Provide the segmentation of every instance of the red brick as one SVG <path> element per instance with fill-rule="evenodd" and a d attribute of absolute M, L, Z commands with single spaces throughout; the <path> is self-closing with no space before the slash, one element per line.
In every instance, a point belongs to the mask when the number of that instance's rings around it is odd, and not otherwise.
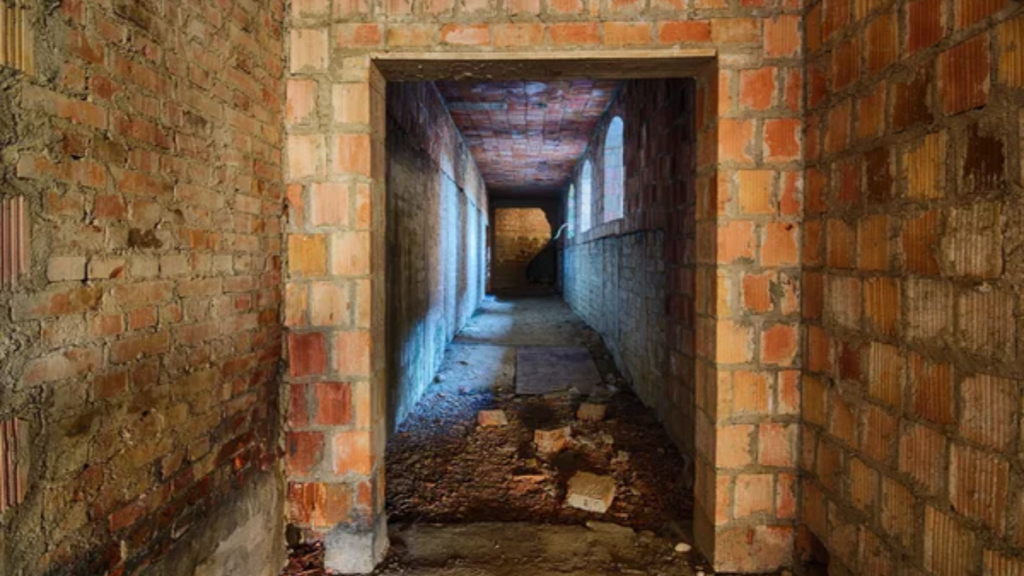
<path fill-rule="evenodd" d="M 966 516 L 980 521 L 998 533 L 1002 533 L 1005 528 L 1006 510 L 1009 498 L 1009 463 L 1002 458 L 964 446 L 953 444 L 951 452 L 951 458 L 949 486 L 952 506 L 955 511 Z"/>
<path fill-rule="evenodd" d="M 836 47 L 833 53 L 832 67 L 833 73 L 833 90 L 840 91 L 846 88 L 858 79 L 860 72 L 860 55 L 859 44 L 855 37 Z"/>
<path fill-rule="evenodd" d="M 437 28 L 431 25 L 415 24 L 404 24 L 400 26 L 392 26 L 388 28 L 387 35 L 387 43 L 389 47 L 414 47 L 430 46 L 435 43 L 435 35 Z"/>
<path fill-rule="evenodd" d="M 327 354 L 325 341 L 323 333 L 297 333 L 293 332 L 288 334 L 289 366 L 289 374 L 293 377 L 299 377 L 322 374 L 326 371 L 327 361 Z"/>
<path fill-rule="evenodd" d="M 321 461 L 323 457 L 324 441 L 323 433 L 318 432 L 287 432 L 286 437 L 286 467 L 290 475 L 304 475 L 311 474 Z"/>
<path fill-rule="evenodd" d="M 316 405 L 314 423 L 322 425 L 346 425 L 351 422 L 352 414 L 352 397 L 350 384 L 344 383 L 322 383 L 315 383 L 313 389 Z"/>
<path fill-rule="evenodd" d="M 753 332 L 750 327 L 741 325 L 734 322 L 722 320 L 716 323 L 716 361 L 725 364 L 738 364 L 750 362 L 753 358 Z"/>
<path fill-rule="evenodd" d="M 290 482 L 288 486 L 287 499 L 289 505 L 288 518 L 290 522 L 316 529 L 330 528 L 350 520 L 353 494 L 351 486 L 346 484 L 300 483 Z"/>
<path fill-rule="evenodd" d="M 941 0 L 915 0 L 908 3 L 906 9 L 908 31 L 906 45 L 907 54 L 912 54 L 933 45 L 943 38 L 944 34 L 943 23 L 943 7 L 945 3 Z"/>
<path fill-rule="evenodd" d="M 999 25 L 997 29 L 998 45 L 998 81 L 1013 88 L 1024 88 L 1024 16 L 1018 16 Z M 985 0 L 991 5 L 993 0 Z"/>
<path fill-rule="evenodd" d="M 862 270 L 877 271 L 883 271 L 889 269 L 889 237 L 888 216 L 880 215 L 862 219 L 858 223 L 858 268 Z"/>
<path fill-rule="evenodd" d="M 946 115 L 958 114 L 971 109 L 981 107 L 987 103 L 990 85 L 989 35 L 983 34 L 962 43 L 942 53 L 939 57 L 940 85 L 943 99 L 943 109 Z"/>
<path fill-rule="evenodd" d="M 293 384 L 288 386 L 289 393 L 288 398 L 289 405 L 287 415 L 288 425 L 292 427 L 305 427 L 309 422 L 307 391 L 308 384 Z"/>
<path fill-rule="evenodd" d="M 827 243 L 827 263 L 830 267 L 839 268 L 853 268 L 856 242 L 856 237 L 852 227 L 842 220 L 829 220 L 826 227 Z"/>
<path fill-rule="evenodd" d="M 314 70 L 321 70 L 326 69 L 328 62 L 328 41 L 326 29 L 291 29 L 291 52 L 289 60 L 291 72 L 299 72 L 307 69 Z"/>
<path fill-rule="evenodd" d="M 732 413 L 739 414 L 767 414 L 769 409 L 770 388 L 766 374 L 759 372 L 737 371 L 732 374 Z"/>

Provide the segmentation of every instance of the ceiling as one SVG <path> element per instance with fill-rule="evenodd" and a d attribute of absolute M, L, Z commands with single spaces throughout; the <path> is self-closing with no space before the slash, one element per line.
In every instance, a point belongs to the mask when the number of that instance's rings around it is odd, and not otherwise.
<path fill-rule="evenodd" d="M 565 186 L 595 127 L 614 95 L 619 82 L 611 80 L 566 80 L 548 82 L 516 81 L 468 82 L 437 82 L 437 87 L 444 98 L 455 123 L 462 133 L 491 193 L 498 196 L 523 195 L 557 192 Z"/>

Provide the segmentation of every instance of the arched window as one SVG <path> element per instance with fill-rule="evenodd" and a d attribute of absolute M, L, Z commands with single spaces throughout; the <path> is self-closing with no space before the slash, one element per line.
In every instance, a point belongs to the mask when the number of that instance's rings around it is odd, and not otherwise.
<path fill-rule="evenodd" d="M 604 144 L 604 223 L 624 217 L 624 189 L 625 171 L 623 157 L 624 124 L 621 118 L 616 116 L 609 125 Z"/>
<path fill-rule="evenodd" d="M 591 214 L 592 210 L 592 163 L 588 159 L 585 163 L 581 173 L 580 184 L 580 207 L 579 214 L 580 232 L 585 232 L 591 228 L 592 224 Z"/>
<path fill-rule="evenodd" d="M 566 237 L 571 239 L 574 235 L 576 224 L 576 199 L 575 186 L 571 184 L 570 185 L 567 198 L 567 216 L 566 220 L 567 224 Z"/>

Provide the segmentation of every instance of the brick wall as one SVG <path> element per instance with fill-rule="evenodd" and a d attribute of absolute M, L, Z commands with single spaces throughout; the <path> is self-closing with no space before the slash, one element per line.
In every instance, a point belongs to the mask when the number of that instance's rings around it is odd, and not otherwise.
<path fill-rule="evenodd" d="M 247 574 L 272 574 L 284 554 L 278 462 L 278 372 L 281 355 L 280 210 L 284 193 L 280 165 L 284 104 L 282 2 L 173 2 L 164 0 L 93 2 L 66 0 L 29 6 L 33 76 L 0 70 L 1 197 L 23 196 L 30 233 L 27 273 L 0 287 L 0 420 L 18 419 L 28 439 L 16 456 L 28 473 L 24 500 L 0 516 L 0 572 L 7 574 L 191 574 L 199 567 L 217 571 L 229 556 L 240 556 Z"/>
<path fill-rule="evenodd" d="M 1024 571 L 1024 478 L 1021 474 L 1022 351 L 1021 266 L 1021 131 L 1024 127 L 1024 17 L 1019 3 L 999 0 L 872 1 L 868 2 L 809 2 L 805 26 L 807 55 L 806 217 L 803 247 L 805 340 L 802 520 L 831 553 L 831 574 L 1010 575 Z"/>
<path fill-rule="evenodd" d="M 320 124 L 290 131 L 285 152 L 289 183 L 311 182 L 329 178 L 368 185 L 372 220 L 369 240 L 352 248 L 370 263 L 369 269 L 329 271 L 337 279 L 370 279 L 370 327 L 335 326 L 308 340 L 315 346 L 362 355 L 355 371 L 343 373 L 347 381 L 368 382 L 375 399 L 386 389 L 384 304 L 384 126 L 382 108 L 385 79 L 371 54 L 386 52 L 464 52 L 572 50 L 579 56 L 623 49 L 713 48 L 718 60 L 699 75 L 696 101 L 697 169 L 694 277 L 696 391 L 695 425 L 698 545 L 720 571 L 767 571 L 791 562 L 796 524 L 792 507 L 798 409 L 789 403 L 744 414 L 718 411 L 719 399 L 730 398 L 733 374 L 754 374 L 775 399 L 777 389 L 792 390 L 799 380 L 793 376 L 801 361 L 795 342 L 799 319 L 785 307 L 755 312 L 739 309 L 739 281 L 745 273 L 798 278 L 799 213 L 802 199 L 802 0 L 689 0 L 678 2 L 657 0 L 541 2 L 534 0 L 419 3 L 408 0 L 309 0 L 293 3 L 287 26 L 291 80 L 345 86 L 339 101 L 344 113 L 331 123 L 336 104 L 323 96 L 314 101 L 295 93 L 288 102 L 316 111 Z M 382 402 L 371 405 L 368 423 L 357 436 L 335 438 L 334 447 L 346 447 L 349 441 L 373 447 L 367 460 L 337 463 L 335 470 L 353 478 L 380 477 L 385 420 Z M 344 520 L 327 546 L 341 557 L 356 547 L 367 565 L 383 550 L 385 529 L 378 496 L 373 505 L 372 533 L 349 530 Z M 733 506 L 733 495 L 752 480 L 769 487 L 771 506 L 753 512 Z M 766 176 L 756 193 L 771 199 L 753 207 L 734 200 L 740 172 L 750 170 Z M 311 380 L 336 378 L 341 355 L 302 374 Z M 292 333 L 289 351 L 303 348 L 300 333 Z M 288 238 L 298 246 L 302 241 L 296 229 Z M 730 553 L 753 546 L 758 554 Z M 287 296 L 289 309 L 301 300 Z M 354 350 L 338 342 L 359 342 Z"/>
<path fill-rule="evenodd" d="M 389 355 L 388 416 L 392 428 L 403 419 L 419 399 L 440 366 L 447 345 L 478 307 L 483 295 L 487 195 L 479 171 L 432 83 L 394 83 L 387 86 L 388 139 L 387 143 L 388 221 L 388 351 Z"/>
<path fill-rule="evenodd" d="M 692 299 L 692 240 L 689 261 L 666 247 L 666 243 L 686 242 L 684 235 L 670 232 L 677 227 L 673 219 L 691 219 L 688 228 L 693 230 L 695 84 L 687 80 L 625 82 L 596 129 L 575 173 L 577 191 L 584 161 L 593 162 L 592 200 L 593 228 L 586 232 L 576 231 L 565 255 L 565 297 L 572 307 L 601 333 L 616 361 L 641 398 L 656 411 L 682 452 L 694 456 L 693 351 L 676 338 L 669 342 L 668 331 L 693 332 L 692 302 L 676 302 L 678 314 L 669 314 L 669 294 L 689 290 Z M 617 116 L 625 122 L 625 219 L 604 221 L 604 151 L 607 126 Z M 678 374 L 670 379 L 670 358 Z M 674 280 L 671 288 L 665 284 L 670 276 Z"/>
<path fill-rule="evenodd" d="M 553 234 L 553 225 L 558 221 L 550 222 L 543 208 L 506 208 L 500 207 L 495 209 L 491 279 L 491 285 L 494 290 L 522 287 L 527 285 L 527 268 L 531 260 L 547 246 Z"/>

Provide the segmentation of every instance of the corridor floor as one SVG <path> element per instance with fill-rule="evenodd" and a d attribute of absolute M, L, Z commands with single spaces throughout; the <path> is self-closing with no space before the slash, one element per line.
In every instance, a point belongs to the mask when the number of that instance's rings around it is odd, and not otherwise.
<path fill-rule="evenodd" d="M 387 511 L 391 529 L 392 552 L 379 574 L 453 575 L 514 574 L 689 574 L 693 566 L 673 550 L 679 541 L 691 542 L 692 492 L 688 489 L 686 464 L 651 411 L 628 389 L 598 334 L 588 326 L 557 296 L 488 299 L 449 347 L 436 379 L 389 442 L 386 458 Z M 517 349 L 526 346 L 587 348 L 603 380 L 587 397 L 573 390 L 539 396 L 516 395 Z M 605 513 L 590 512 L 566 506 L 567 483 L 579 471 L 614 478 L 616 498 Z M 534 431 L 567 427 L 571 430 L 569 443 L 556 454 L 541 454 L 534 442 Z M 607 405 L 606 416 L 598 422 L 577 419 L 577 408 L 586 401 Z M 488 428 L 477 424 L 479 410 L 503 409 L 509 424 Z"/>

